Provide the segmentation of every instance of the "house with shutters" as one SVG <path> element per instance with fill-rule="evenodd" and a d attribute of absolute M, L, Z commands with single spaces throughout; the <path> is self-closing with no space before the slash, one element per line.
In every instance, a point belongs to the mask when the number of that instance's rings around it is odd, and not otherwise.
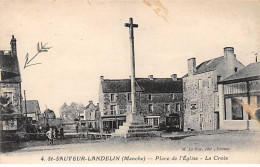
<path fill-rule="evenodd" d="M 188 59 L 188 72 L 183 78 L 183 100 L 185 108 L 184 119 L 184 131 L 193 130 L 214 130 L 219 129 L 220 120 L 219 105 L 219 100 L 218 87 L 217 83 L 225 79 L 245 67 L 244 65 L 237 60 L 233 47 L 224 47 L 224 56 L 218 57 L 201 63 L 200 65 L 196 66 L 196 58 L 192 58 Z"/>
<path fill-rule="evenodd" d="M 97 105 L 94 104 L 92 100 L 90 100 L 89 103 L 84 110 L 83 117 L 84 118 L 80 120 L 82 126 L 83 125 L 84 125 L 89 128 L 99 129 L 100 125 L 100 118 L 99 107 L 99 103 L 97 103 Z"/>
<path fill-rule="evenodd" d="M 260 108 L 260 62 L 255 62 L 257 63 L 252 63 L 247 66 L 236 73 L 230 76 L 218 83 L 219 95 L 219 103 L 220 125 L 220 129 L 231 130 L 256 130 L 260 131 L 260 124 L 258 120 L 257 122 L 256 110 Z"/>
<path fill-rule="evenodd" d="M 1 118 L 0 125 L 0 130 L 12 131 L 16 131 L 19 126 L 20 121 L 22 117 L 22 108 L 21 101 L 22 97 L 21 92 L 21 76 L 19 68 L 19 64 L 17 54 L 16 39 L 13 35 L 10 42 L 11 48 L 11 50 L 0 50 L 0 105 L 0 115 L 1 113 L 0 120 Z"/>
<path fill-rule="evenodd" d="M 176 129 L 183 129 L 183 105 L 182 101 L 183 97 L 182 78 L 177 78 L 177 74 L 173 74 L 170 78 L 154 78 L 153 75 L 149 75 L 148 78 L 136 78 L 136 103 L 137 111 L 144 119 L 146 124 L 150 125 L 154 127 L 159 127 L 160 124 L 163 124 L 169 127 Z M 130 79 L 106 79 L 102 76 L 100 77 L 99 100 L 99 106 L 101 117 L 101 124 L 102 128 L 109 128 L 111 132 L 112 132 L 120 126 L 126 121 L 126 113 L 131 111 L 131 92 Z"/>

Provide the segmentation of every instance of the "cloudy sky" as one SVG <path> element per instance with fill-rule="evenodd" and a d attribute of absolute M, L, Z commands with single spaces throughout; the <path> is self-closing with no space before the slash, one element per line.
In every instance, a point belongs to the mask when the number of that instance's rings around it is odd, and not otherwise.
<path fill-rule="evenodd" d="M 87 105 L 89 100 L 94 100 L 94 104 L 98 102 L 99 75 L 103 75 L 107 79 L 115 79 L 128 78 L 130 74 L 130 63 L 129 36 L 128 29 L 123 25 L 132 17 L 139 26 L 135 31 L 136 77 L 146 77 L 152 73 L 155 77 L 167 77 L 176 72 L 180 78 L 187 72 L 187 59 L 193 57 L 197 58 L 197 65 L 204 61 L 223 55 L 223 48 L 227 46 L 233 46 L 238 59 L 245 65 L 255 61 L 255 53 L 260 53 L 260 1 L 219 1 L 199 0 L 195 1 L 179 0 L 124 0 L 76 0 L 72 1 L 66 0 L 0 0 L 0 50 L 9 49 L 10 36 L 14 34 L 17 40 L 18 54 L 22 79 L 22 89 L 27 91 L 27 99 L 38 99 L 43 112 L 46 105 L 57 113 L 60 106 L 65 102 L 69 104 L 73 101 Z M 48 43 L 47 46 L 54 46 L 47 52 L 41 53 L 30 63 L 43 63 L 37 65 L 24 68 L 26 54 L 29 53 L 29 59 L 37 53 L 37 42 Z"/>

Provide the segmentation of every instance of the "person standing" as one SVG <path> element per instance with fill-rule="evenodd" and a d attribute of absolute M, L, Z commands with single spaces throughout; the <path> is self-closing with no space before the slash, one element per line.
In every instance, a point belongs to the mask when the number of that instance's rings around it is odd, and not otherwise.
<path fill-rule="evenodd" d="M 55 128 L 55 134 L 54 138 L 57 139 L 58 139 L 59 131 L 56 126 Z"/>
<path fill-rule="evenodd" d="M 76 124 L 76 133 L 78 133 L 78 124 Z"/>
<path fill-rule="evenodd" d="M 49 131 L 50 127 L 48 123 L 46 125 L 46 132 Z"/>
<path fill-rule="evenodd" d="M 62 126 L 61 125 L 60 132 L 60 139 L 64 139 L 64 131 Z"/>
<path fill-rule="evenodd" d="M 46 136 L 47 136 L 49 140 L 51 145 L 53 145 L 53 139 L 54 135 L 53 137 L 53 131 L 51 127 L 48 132 L 47 130 Z"/>
<path fill-rule="evenodd" d="M 106 133 L 109 133 L 109 129 L 108 125 L 106 125 L 105 130 Z"/>

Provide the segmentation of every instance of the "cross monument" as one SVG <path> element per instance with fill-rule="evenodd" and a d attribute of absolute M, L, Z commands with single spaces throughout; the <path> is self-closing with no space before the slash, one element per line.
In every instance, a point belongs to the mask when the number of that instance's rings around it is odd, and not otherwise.
<path fill-rule="evenodd" d="M 138 27 L 138 24 L 134 24 L 132 18 L 130 18 L 129 21 L 129 23 L 125 23 L 125 27 L 128 27 L 129 29 L 130 48 L 131 64 L 131 99 L 132 103 L 131 108 L 132 109 L 130 113 L 127 114 L 127 118 L 126 118 L 128 122 L 142 123 L 144 122 L 144 118 L 140 116 L 137 112 L 136 105 L 136 98 L 135 81 L 135 61 L 134 44 L 134 31 L 133 29 Z"/>

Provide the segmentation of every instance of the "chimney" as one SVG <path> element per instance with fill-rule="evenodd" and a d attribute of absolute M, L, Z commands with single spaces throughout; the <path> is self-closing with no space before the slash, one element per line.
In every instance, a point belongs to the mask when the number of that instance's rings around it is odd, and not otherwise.
<path fill-rule="evenodd" d="M 93 104 L 93 101 L 91 100 L 90 99 L 89 104 Z"/>
<path fill-rule="evenodd" d="M 104 80 L 104 76 L 100 76 L 100 81 L 103 82 Z"/>
<path fill-rule="evenodd" d="M 131 79 L 131 74 L 129 77 L 130 81 Z"/>
<path fill-rule="evenodd" d="M 173 81 L 177 81 L 177 74 L 172 74 L 171 77 Z"/>
<path fill-rule="evenodd" d="M 151 80 L 153 80 L 153 75 L 150 75 L 147 77 Z"/>
<path fill-rule="evenodd" d="M 11 56 L 17 56 L 17 52 L 16 43 L 16 37 L 15 39 L 14 35 L 12 35 L 12 38 L 10 42 L 11 48 Z"/>
<path fill-rule="evenodd" d="M 228 59 L 230 58 L 228 57 L 233 58 L 235 57 L 234 52 L 234 48 L 232 47 L 225 47 L 224 50 L 224 56 L 227 60 Z"/>
<path fill-rule="evenodd" d="M 196 71 L 196 58 L 192 58 L 188 59 L 188 75 L 193 75 Z"/>
<path fill-rule="evenodd" d="M 235 65 L 235 61 L 234 48 L 232 47 L 225 47 L 224 50 L 224 57 L 227 63 L 226 70 L 226 72 L 225 70 L 227 76 L 234 74 Z"/>

